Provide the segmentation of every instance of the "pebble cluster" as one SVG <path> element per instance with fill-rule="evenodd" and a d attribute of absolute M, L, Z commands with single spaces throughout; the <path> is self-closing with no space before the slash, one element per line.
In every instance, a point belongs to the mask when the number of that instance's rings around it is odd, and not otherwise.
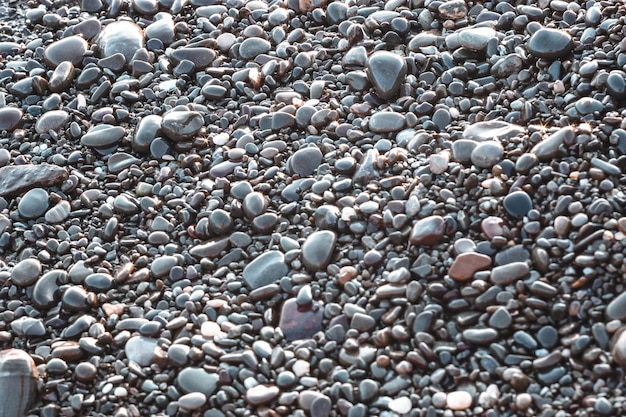
<path fill-rule="evenodd" d="M 0 417 L 147 416 L 259 417 L 614 416 L 626 414 L 623 368 L 626 364 L 626 287 L 626 193 L 626 6 L 622 1 L 316 0 L 157 0 L 1 1 L 0 7 Z"/>

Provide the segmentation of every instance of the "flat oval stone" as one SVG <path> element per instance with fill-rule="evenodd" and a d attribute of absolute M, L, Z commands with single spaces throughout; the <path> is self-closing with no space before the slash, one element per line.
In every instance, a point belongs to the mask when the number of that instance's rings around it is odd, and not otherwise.
<path fill-rule="evenodd" d="M 48 83 L 49 89 L 54 92 L 65 92 L 69 88 L 72 83 L 74 76 L 74 65 L 68 61 L 64 61 L 59 64 L 54 71 Z"/>
<path fill-rule="evenodd" d="M 462 336 L 465 341 L 473 344 L 480 345 L 487 345 L 497 340 L 499 336 L 498 332 L 494 329 L 490 328 L 471 328 L 463 331 Z"/>
<path fill-rule="evenodd" d="M 219 380 L 219 376 L 214 373 L 210 373 L 201 368 L 195 367 L 186 367 L 180 371 L 176 380 L 176 384 L 182 392 L 187 393 L 199 392 L 209 397 L 217 390 L 217 384 Z"/>
<path fill-rule="evenodd" d="M 0 107 L 0 131 L 4 130 L 11 131 L 18 127 L 21 122 L 23 114 L 21 110 L 14 107 L 5 107 Z"/>
<path fill-rule="evenodd" d="M 33 293 L 31 299 L 34 306 L 40 309 L 48 309 L 56 305 L 60 298 L 58 291 L 59 289 L 59 282 L 67 282 L 67 272 L 62 270 L 51 270 L 38 279 L 33 288 Z"/>
<path fill-rule="evenodd" d="M 0 403 L 2 407 L 1 415 L 7 417 L 19 417 L 27 415 L 29 410 L 33 407 L 37 399 L 37 382 L 39 375 L 37 368 L 33 359 L 27 352 L 19 349 L 5 349 L 0 352 Z"/>
<path fill-rule="evenodd" d="M 229 238 L 222 238 L 218 239 L 213 239 L 201 244 L 190 247 L 189 254 L 197 258 L 213 258 L 217 257 L 225 250 L 230 246 L 230 242 Z"/>
<path fill-rule="evenodd" d="M 322 271 L 327 267 L 335 251 L 335 247 L 337 240 L 337 235 L 333 231 L 325 230 L 317 231 L 309 235 L 302 246 L 302 261 L 306 268 L 311 271 Z"/>
<path fill-rule="evenodd" d="M 285 301 L 282 307 L 279 323 L 279 326 L 287 341 L 312 338 L 315 333 L 319 332 L 322 328 L 323 309 L 319 308 L 314 308 L 304 309 L 299 306 L 296 299 L 292 298 Z"/>
<path fill-rule="evenodd" d="M 290 156 L 287 162 L 287 169 L 290 174 L 296 174 L 302 177 L 309 177 L 314 173 L 321 163 L 323 158 L 322 153 L 317 146 L 311 146 L 299 149 Z"/>
<path fill-rule="evenodd" d="M 487 27 L 472 27 L 460 31 L 458 35 L 458 40 L 461 45 L 462 46 L 468 49 L 476 51 L 486 50 L 489 40 L 496 37 L 496 32 L 494 29 Z"/>
<path fill-rule="evenodd" d="M 523 66 L 523 59 L 517 54 L 513 53 L 505 56 L 499 59 L 496 63 L 491 66 L 490 72 L 494 77 L 505 78 L 513 74 L 517 74 L 521 70 Z"/>
<path fill-rule="evenodd" d="M 77 66 L 82 63 L 83 58 L 88 48 L 88 44 L 81 36 L 73 35 L 54 42 L 47 46 L 44 52 L 44 60 L 47 65 L 52 68 L 55 68 L 64 61 L 68 61 L 75 66 Z"/>
<path fill-rule="evenodd" d="M 204 125 L 204 119 L 200 113 L 196 111 L 186 111 L 173 111 L 166 114 L 162 120 L 161 129 L 167 137 L 177 142 L 186 140 L 193 139 Z"/>
<path fill-rule="evenodd" d="M 62 200 L 55 205 L 46 212 L 44 217 L 46 221 L 53 224 L 62 222 L 64 220 L 70 215 L 71 211 L 71 206 L 69 202 L 65 200 Z"/>
<path fill-rule="evenodd" d="M 583 115 L 592 114 L 597 112 L 599 113 L 604 110 L 604 105 L 599 100 L 589 97 L 583 97 L 575 102 L 575 107 L 578 112 Z"/>
<path fill-rule="evenodd" d="M 289 269 L 284 260 L 284 255 L 278 251 L 269 251 L 262 254 L 256 258 L 245 267 L 243 271 L 243 277 L 244 281 L 250 288 L 255 289 L 271 284 L 280 279 L 288 274 Z"/>
<path fill-rule="evenodd" d="M 564 30 L 548 28 L 541 28 L 532 34 L 526 45 L 530 53 L 536 57 L 548 59 L 556 59 L 568 55 L 573 48 L 574 44 L 570 35 Z"/>
<path fill-rule="evenodd" d="M 405 59 L 401 55 L 386 51 L 377 51 L 369 58 L 366 64 L 366 73 L 370 81 L 376 90 L 378 96 L 383 100 L 389 100 L 395 97 L 398 93 L 400 86 L 406 77 L 407 69 L 407 64 Z"/>
<path fill-rule="evenodd" d="M 158 345 L 157 339 L 141 336 L 133 336 L 126 342 L 124 350 L 129 361 L 134 362 L 140 366 L 148 366 L 156 361 L 163 353 Z"/>
<path fill-rule="evenodd" d="M 20 200 L 18 204 L 18 211 L 23 218 L 30 219 L 34 219 L 43 215 L 48 208 L 49 204 L 49 196 L 47 191 L 41 188 L 34 188 L 27 192 Z"/>
<path fill-rule="evenodd" d="M 63 292 L 62 299 L 61 299 L 63 308 L 67 311 L 72 312 L 78 312 L 86 310 L 88 306 L 87 300 L 88 296 L 86 291 L 83 287 L 78 285 L 74 285 Z"/>
<path fill-rule="evenodd" d="M 608 93 L 612 96 L 618 99 L 623 98 L 626 93 L 626 73 L 619 70 L 611 71 L 606 81 L 606 88 Z"/>
<path fill-rule="evenodd" d="M 239 47 L 239 54 L 242 59 L 250 60 L 255 58 L 259 55 L 269 52 L 271 48 L 271 44 L 267 40 L 260 38 L 256 37 L 252 37 L 244 40 Z"/>
<path fill-rule="evenodd" d="M 458 281 L 464 281 L 472 278 L 475 273 L 481 270 L 487 269 L 491 266 L 492 262 L 491 258 L 486 255 L 474 252 L 465 252 L 456 257 L 448 272 L 449 276 Z"/>
<path fill-rule="evenodd" d="M 100 291 L 104 292 L 108 290 L 113 287 L 114 281 L 113 277 L 110 274 L 97 272 L 99 273 L 90 274 L 84 279 L 84 283 L 87 288 L 92 291 Z"/>
<path fill-rule="evenodd" d="M 447 394 L 446 400 L 446 404 L 448 408 L 454 411 L 460 411 L 465 410 L 471 407 L 473 401 L 472 397 L 470 393 L 465 391 L 454 391 Z"/>
<path fill-rule="evenodd" d="M 166 46 L 170 45 L 174 41 L 175 35 L 174 20 L 170 17 L 157 20 L 146 27 L 145 34 L 147 39 L 157 39 L 161 41 Z"/>
<path fill-rule="evenodd" d="M 529 265 L 525 262 L 513 262 L 493 268 L 491 272 L 490 279 L 495 285 L 505 286 L 514 283 L 518 280 L 526 277 L 529 273 Z"/>
<path fill-rule="evenodd" d="M 207 398 L 204 393 L 196 392 L 191 392 L 193 393 L 186 394 L 179 397 L 178 402 L 180 407 L 186 410 L 192 411 L 201 408 L 207 402 Z"/>
<path fill-rule="evenodd" d="M 443 239 L 445 232 L 445 221 L 441 216 L 433 215 L 420 220 L 413 226 L 409 239 L 410 243 L 414 245 L 429 246 L 437 245 Z"/>
<path fill-rule="evenodd" d="M 177 66 L 183 60 L 191 61 L 196 69 L 203 69 L 210 65 L 215 59 L 217 55 L 215 51 L 209 48 L 199 47 L 187 47 L 183 48 L 179 48 L 172 51 L 169 56 Z"/>
<path fill-rule="evenodd" d="M 38 259 L 32 258 L 25 259 L 16 264 L 11 271 L 11 279 L 14 284 L 20 286 L 28 286 L 34 284 L 41 275 L 42 269 L 41 263 Z"/>
<path fill-rule="evenodd" d="M 493 120 L 491 121 L 478 122 L 467 126 L 463 132 L 463 138 L 478 141 L 494 140 L 497 139 L 504 140 L 513 138 L 524 133 L 525 129 L 521 126 L 516 125 L 503 121 Z"/>
<path fill-rule="evenodd" d="M 96 41 L 100 54 L 101 58 L 107 58 L 119 53 L 123 54 L 127 63 L 129 65 L 135 53 L 140 49 L 145 47 L 145 42 L 143 30 L 139 26 L 132 22 L 128 21 L 118 21 L 106 25 L 102 30 Z"/>
<path fill-rule="evenodd" d="M 379 133 L 393 132 L 401 130 L 405 127 L 405 117 L 402 113 L 385 111 L 386 112 L 378 112 L 371 116 L 369 123 L 369 128 L 372 132 Z"/>
<path fill-rule="evenodd" d="M 509 194 L 505 197 L 503 201 L 503 205 L 508 214 L 517 218 L 521 218 L 527 214 L 533 207 L 531 198 L 526 192 L 522 191 L 516 191 Z"/>
<path fill-rule="evenodd" d="M 66 111 L 62 110 L 53 110 L 45 113 L 38 119 L 35 125 L 35 129 L 37 133 L 42 134 L 47 133 L 52 130 L 52 131 L 59 132 L 65 129 L 69 120 L 70 116 Z"/>
<path fill-rule="evenodd" d="M 126 133 L 124 128 L 120 126 L 114 126 L 106 124 L 102 124 L 91 128 L 87 132 L 81 139 L 81 143 L 86 146 L 97 148 L 108 148 L 119 143 Z"/>

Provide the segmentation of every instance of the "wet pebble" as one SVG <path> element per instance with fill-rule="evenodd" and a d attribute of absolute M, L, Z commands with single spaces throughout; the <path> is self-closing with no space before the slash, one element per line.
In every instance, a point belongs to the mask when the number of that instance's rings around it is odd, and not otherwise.
<path fill-rule="evenodd" d="M 49 196 L 47 190 L 40 188 L 35 188 L 30 190 L 21 198 L 17 208 L 20 215 L 21 216 L 26 219 L 36 219 L 45 213 L 49 206 Z"/>
<path fill-rule="evenodd" d="M 20 123 L 22 119 L 22 111 L 14 107 L 0 107 L 0 131 L 3 130 L 11 131 L 15 129 Z"/>
<path fill-rule="evenodd" d="M 88 49 L 88 44 L 81 36 L 69 36 L 52 43 L 45 48 L 43 55 L 45 61 L 48 66 L 52 68 L 56 68 L 60 64 L 67 61 L 76 66 L 80 65 Z"/>
<path fill-rule="evenodd" d="M 3 404 L 3 415 L 10 417 L 17 417 L 26 415 L 37 400 L 37 381 L 39 377 L 39 372 L 32 357 L 26 351 L 18 349 L 5 349 L 0 352 L 0 403 Z"/>
<path fill-rule="evenodd" d="M 376 90 L 379 97 L 383 100 L 389 100 L 396 96 L 401 84 L 404 80 L 407 72 L 407 65 L 405 59 L 401 56 L 392 52 L 382 51 L 378 51 L 373 54 L 368 59 L 365 67 L 368 78 Z"/>
<path fill-rule="evenodd" d="M 335 247 L 337 240 L 337 236 L 333 231 L 325 230 L 317 231 L 309 235 L 302 246 L 302 260 L 307 269 L 314 271 L 324 270 L 329 263 L 335 251 Z"/>
<path fill-rule="evenodd" d="M 541 28 L 531 35 L 526 45 L 530 53 L 538 58 L 553 59 L 563 57 L 569 54 L 573 48 L 574 45 L 571 36 L 564 30 L 548 28 Z"/>

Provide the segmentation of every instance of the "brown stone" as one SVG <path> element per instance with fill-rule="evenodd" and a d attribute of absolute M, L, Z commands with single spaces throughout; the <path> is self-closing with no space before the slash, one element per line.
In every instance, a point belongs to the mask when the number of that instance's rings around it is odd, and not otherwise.
<path fill-rule="evenodd" d="M 492 262 L 491 258 L 486 255 L 474 252 L 466 252 L 457 256 L 450 268 L 448 272 L 449 276 L 458 281 L 464 281 L 470 279 L 478 271 L 486 269 L 490 267 Z"/>
<path fill-rule="evenodd" d="M 59 184 L 68 179 L 68 173 L 64 168 L 54 165 L 44 163 L 42 164 L 32 164 L 7 166 L 0 168 L 0 196 L 9 197 L 17 195 L 23 192 L 36 187 L 47 187 Z"/>

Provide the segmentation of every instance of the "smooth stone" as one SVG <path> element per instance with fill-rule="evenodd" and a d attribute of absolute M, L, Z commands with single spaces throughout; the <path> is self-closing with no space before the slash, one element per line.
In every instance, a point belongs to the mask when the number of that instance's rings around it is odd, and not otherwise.
<path fill-rule="evenodd" d="M 487 27 L 473 27 L 460 31 L 458 34 L 458 40 L 462 47 L 475 51 L 482 51 L 486 49 L 488 43 L 492 38 L 496 38 L 496 32 L 494 29 Z"/>
<path fill-rule="evenodd" d="M 589 97 L 583 97 L 576 101 L 575 106 L 576 110 L 581 114 L 584 115 L 603 112 L 605 106 L 599 100 Z"/>
<path fill-rule="evenodd" d="M 158 344 L 158 340 L 156 339 L 143 336 L 133 336 L 126 342 L 124 350 L 128 360 L 134 362 L 140 366 L 148 366 L 156 362 L 159 358 L 165 356 Z"/>
<path fill-rule="evenodd" d="M 226 6 L 214 4 L 209 4 L 211 5 L 202 6 L 195 8 L 195 14 L 200 17 L 209 18 L 219 16 L 225 13 L 227 13 L 228 9 Z"/>
<path fill-rule="evenodd" d="M 162 117 L 158 115 L 149 115 L 142 118 L 138 125 L 134 135 L 131 140 L 131 145 L 135 151 L 143 153 L 149 153 L 151 144 L 159 134 L 162 122 Z"/>
<path fill-rule="evenodd" d="M 388 406 L 390 410 L 401 415 L 409 413 L 413 407 L 412 400 L 408 397 L 405 396 L 401 397 L 395 398 L 389 402 Z"/>
<path fill-rule="evenodd" d="M 64 61 L 57 66 L 49 80 L 48 85 L 49 89 L 53 92 L 61 93 L 67 91 L 71 85 L 73 80 L 74 74 L 74 65 L 68 61 Z"/>
<path fill-rule="evenodd" d="M 106 124 L 101 124 L 91 128 L 81 137 L 81 143 L 86 146 L 97 148 L 108 148 L 119 143 L 127 131 L 121 126 L 114 126 Z"/>
<path fill-rule="evenodd" d="M 504 330 L 508 328 L 512 325 L 513 321 L 512 317 L 506 307 L 500 307 L 497 308 L 495 312 L 490 317 L 488 322 L 489 326 L 499 330 Z"/>
<path fill-rule="evenodd" d="M 454 411 L 462 411 L 467 409 L 471 407 L 473 400 L 472 396 L 469 392 L 463 391 L 454 391 L 447 394 L 446 400 L 446 404 L 448 408 Z"/>
<path fill-rule="evenodd" d="M 42 266 L 40 260 L 33 258 L 29 258 L 21 261 L 16 264 L 11 271 L 11 279 L 14 284 L 22 287 L 34 284 L 41 275 L 42 271 Z"/>
<path fill-rule="evenodd" d="M 47 46 L 43 54 L 44 60 L 49 67 L 55 68 L 64 61 L 68 61 L 75 66 L 77 66 L 82 63 L 83 58 L 88 48 L 88 43 L 80 36 L 74 35 L 56 41 Z"/>
<path fill-rule="evenodd" d="M 104 27 L 100 33 L 96 41 L 101 57 L 106 58 L 114 55 L 120 53 L 124 55 L 127 65 L 131 62 L 133 57 L 138 50 L 145 47 L 145 42 L 143 30 L 139 26 L 132 22 L 128 21 L 117 21 L 109 24 Z"/>
<path fill-rule="evenodd" d="M 279 323 L 279 327 L 283 333 L 287 341 L 312 338 L 316 333 L 322 330 L 323 309 L 319 308 L 319 306 L 313 305 L 313 307 L 308 309 L 304 309 L 299 306 L 295 297 L 284 301 L 281 311 Z"/>
<path fill-rule="evenodd" d="M 376 320 L 372 317 L 366 314 L 360 313 L 358 312 L 353 314 L 350 324 L 350 327 L 359 331 L 360 332 L 369 332 L 376 328 Z"/>
<path fill-rule="evenodd" d="M 572 126 L 568 126 L 560 129 L 545 139 L 534 146 L 531 151 L 540 161 L 548 161 L 558 155 L 560 146 L 566 142 L 571 143 L 575 136 L 575 132 Z"/>
<path fill-rule="evenodd" d="M 27 352 L 20 349 L 11 348 L 0 351 L 0 404 L 2 404 L 2 410 L 0 410 L 0 416 L 5 417 L 22 417 L 27 415 L 29 410 L 34 406 L 38 396 L 37 383 L 39 377 L 39 373 L 36 365 L 33 359 Z"/>
<path fill-rule="evenodd" d="M 526 192 L 522 191 L 516 191 L 509 194 L 505 197 L 503 201 L 503 205 L 508 214 L 517 218 L 521 218 L 525 216 L 531 210 L 533 206 L 532 201 L 530 197 Z"/>
<path fill-rule="evenodd" d="M 462 163 L 466 163 L 471 162 L 471 156 L 472 152 L 478 144 L 476 141 L 468 139 L 456 139 L 452 144 L 452 153 L 454 160 Z"/>
<path fill-rule="evenodd" d="M 329 417 L 331 411 L 332 403 L 329 397 L 325 395 L 322 395 L 315 398 L 311 403 L 311 410 L 310 408 L 311 417 Z"/>
<path fill-rule="evenodd" d="M 284 259 L 284 256 L 281 252 L 273 250 L 262 254 L 246 265 L 243 271 L 243 281 L 252 289 L 256 289 L 271 284 L 280 279 L 288 274 L 289 269 Z"/>
<path fill-rule="evenodd" d="M 626 73 L 620 70 L 612 70 L 606 80 L 606 89 L 609 94 L 617 99 L 622 99 L 626 93 Z"/>
<path fill-rule="evenodd" d="M 259 55 L 268 53 L 271 49 L 271 45 L 270 42 L 264 39 L 256 37 L 252 37 L 244 40 L 239 47 L 239 55 L 242 59 L 251 60 L 255 58 Z"/>
<path fill-rule="evenodd" d="M 287 169 L 289 174 L 296 174 L 302 177 L 308 177 L 313 175 L 322 162 L 324 156 L 317 146 L 308 146 L 310 147 L 301 148 L 292 154 L 287 161 Z"/>
<path fill-rule="evenodd" d="M 21 217 L 28 219 L 36 219 L 45 213 L 49 206 L 49 196 L 47 191 L 41 188 L 34 188 L 27 192 L 20 200 L 18 204 L 18 211 Z"/>
<path fill-rule="evenodd" d="M 433 215 L 420 220 L 416 222 L 411 231 L 409 238 L 409 240 L 412 245 L 425 246 L 431 246 L 436 245 L 441 242 L 445 234 L 445 221 L 441 216 Z"/>
<path fill-rule="evenodd" d="M 204 119 L 200 113 L 196 111 L 173 111 L 168 113 L 163 117 L 161 127 L 162 132 L 169 138 L 177 142 L 192 139 L 194 138 L 204 125 Z"/>
<path fill-rule="evenodd" d="M 217 257 L 225 250 L 230 246 L 230 242 L 229 238 L 221 238 L 219 239 L 213 239 L 201 244 L 195 245 L 189 249 L 189 254 L 197 258 L 213 258 Z"/>
<path fill-rule="evenodd" d="M 518 136 L 524 133 L 525 129 L 521 126 L 502 121 L 494 120 L 492 121 L 485 121 L 472 124 L 465 128 L 462 135 L 464 139 L 471 139 L 477 141 L 496 140 L 494 139 L 505 140 L 510 139 Z"/>
<path fill-rule="evenodd" d="M 21 110 L 14 107 L 10 107 L 0 107 L 0 131 L 4 130 L 9 131 L 13 130 L 21 124 L 23 114 Z"/>
<path fill-rule="evenodd" d="M 114 278 L 110 274 L 98 272 L 88 275 L 84 280 L 85 285 L 89 290 L 94 291 L 105 292 L 112 288 L 114 284 Z"/>
<path fill-rule="evenodd" d="M 98 60 L 98 66 L 104 69 L 108 69 L 114 72 L 119 73 L 125 68 L 126 64 L 126 59 L 122 53 L 117 53 L 110 56 Z"/>
<path fill-rule="evenodd" d="M 376 133 L 382 133 L 395 132 L 400 130 L 405 127 L 405 117 L 403 114 L 396 112 L 386 111 L 384 112 L 378 112 L 371 116 L 369 123 L 369 130 Z"/>
<path fill-rule="evenodd" d="M 209 48 L 199 47 L 188 47 L 184 48 L 179 48 L 172 51 L 169 55 L 175 65 L 179 64 L 183 61 L 189 61 L 193 63 L 196 70 L 204 69 L 214 61 L 217 55 L 215 51 Z"/>
<path fill-rule="evenodd" d="M 37 308 L 46 310 L 49 309 L 57 304 L 60 298 L 58 291 L 60 282 L 67 282 L 67 272 L 59 269 L 55 269 L 47 272 L 37 280 L 33 288 L 33 291 L 31 299 L 33 305 Z"/>
<path fill-rule="evenodd" d="M 269 403 L 273 401 L 278 397 L 280 393 L 280 389 L 278 387 L 264 384 L 259 384 L 247 390 L 245 396 L 246 401 L 251 405 L 255 406 Z"/>
<path fill-rule="evenodd" d="M 0 196 L 11 197 L 36 187 L 47 187 L 59 184 L 68 179 L 69 175 L 67 171 L 63 168 L 55 165 L 44 163 L 39 164 L 30 164 L 5 166 L 0 168 Z"/>
<path fill-rule="evenodd" d="M 82 382 L 89 383 L 93 381 L 97 375 L 97 369 L 92 363 L 88 362 L 82 362 L 75 366 L 74 372 L 74 376 L 77 380 Z"/>
<path fill-rule="evenodd" d="M 145 31 L 145 35 L 147 39 L 157 39 L 161 41 L 166 46 L 170 45 L 174 41 L 175 37 L 175 30 L 174 23 L 173 19 L 169 18 L 164 18 L 157 20 L 146 27 Z"/>
<path fill-rule="evenodd" d="M 40 134 L 44 134 L 50 131 L 59 132 L 64 130 L 70 118 L 70 116 L 66 111 L 62 110 L 52 110 L 47 112 L 40 116 L 35 125 L 35 131 Z"/>
<path fill-rule="evenodd" d="M 70 216 L 71 210 L 71 206 L 68 200 L 62 200 L 55 205 L 46 212 L 44 217 L 47 222 L 54 224 L 59 223 L 66 219 Z"/>
<path fill-rule="evenodd" d="M 219 378 L 217 374 L 208 372 L 202 368 L 194 367 L 186 367 L 180 371 L 176 379 L 176 386 L 184 393 L 191 393 L 196 392 L 204 394 L 208 399 L 217 389 Z"/>
<path fill-rule="evenodd" d="M 206 404 L 207 398 L 204 393 L 197 392 L 193 392 L 188 394 L 182 395 L 178 400 L 179 406 L 184 409 L 191 411 L 196 410 L 200 408 Z"/>
<path fill-rule="evenodd" d="M 495 285 L 505 286 L 514 283 L 514 282 L 527 276 L 530 271 L 528 264 L 525 262 L 512 262 L 505 265 L 494 267 L 491 272 L 490 279 Z"/>
<path fill-rule="evenodd" d="M 519 73 L 522 68 L 524 64 L 522 58 L 517 54 L 513 53 L 505 56 L 499 59 L 492 66 L 490 70 L 491 75 L 495 77 L 502 78 L 506 78 L 511 75 Z"/>
<path fill-rule="evenodd" d="M 46 329 L 41 319 L 34 318 L 30 317 L 21 317 L 11 322 L 11 330 L 16 334 L 23 337 L 30 338 L 38 338 L 44 336 L 46 333 Z"/>
<path fill-rule="evenodd" d="M 467 329 L 462 332 L 462 337 L 466 342 L 478 345 L 487 345 L 499 339 L 499 333 L 495 329 L 489 328 L 473 328 L 471 329 Z"/>
<path fill-rule="evenodd" d="M 368 58 L 365 68 L 366 72 L 368 78 L 374 87 L 379 97 L 383 100 L 390 100 L 398 94 L 400 86 L 404 80 L 407 72 L 407 64 L 405 59 L 401 55 L 386 51 L 377 51 Z"/>
<path fill-rule="evenodd" d="M 502 144 L 498 141 L 485 141 L 479 143 L 473 150 L 470 157 L 471 160 L 474 165 L 480 168 L 492 168 L 496 164 L 502 160 L 504 151 Z"/>
<path fill-rule="evenodd" d="M 302 246 L 302 251 L 301 253 L 302 261 L 306 268 L 311 271 L 323 271 L 329 264 L 335 252 L 335 247 L 337 240 L 337 236 L 335 232 L 328 230 L 320 230 L 309 235 Z"/>
<path fill-rule="evenodd" d="M 626 292 L 623 292 L 610 301 L 605 311 L 605 315 L 608 321 L 613 320 L 626 320 Z"/>
<path fill-rule="evenodd" d="M 111 155 L 107 161 L 107 166 L 110 172 L 115 174 L 120 172 L 134 164 L 141 164 L 141 160 L 127 153 L 123 152 L 116 152 L 115 154 Z"/>
<path fill-rule="evenodd" d="M 86 310 L 88 306 L 88 296 L 87 292 L 83 287 L 78 285 L 74 285 L 69 288 L 63 292 L 61 299 L 62 303 L 62 307 L 67 311 L 72 312 L 78 312 Z"/>
<path fill-rule="evenodd" d="M 489 268 L 492 263 L 492 259 L 486 255 L 474 252 L 465 252 L 457 256 L 448 271 L 449 276 L 458 281 L 465 281 L 471 279 L 476 272 Z"/>
<path fill-rule="evenodd" d="M 541 28 L 532 34 L 526 45 L 529 52 L 533 55 L 539 58 L 552 59 L 563 57 L 569 54 L 573 48 L 574 44 L 570 35 L 564 30 L 548 28 Z"/>
<path fill-rule="evenodd" d="M 266 198 L 262 193 L 258 192 L 251 192 L 246 195 L 243 200 L 242 205 L 243 210 L 245 215 L 249 220 L 253 220 L 265 212 L 267 208 L 267 202 Z"/>
<path fill-rule="evenodd" d="M 133 0 L 131 3 L 133 8 L 137 13 L 150 16 L 156 14 L 159 6 L 156 0 Z"/>
<path fill-rule="evenodd" d="M 453 20 L 460 19 L 464 18 L 467 14 L 468 10 L 465 0 L 448 0 L 440 3 L 437 9 L 440 15 L 443 19 L 449 19 Z"/>
<path fill-rule="evenodd" d="M 560 336 L 559 335 L 557 329 L 551 326 L 544 326 L 539 329 L 536 335 L 538 342 L 544 347 L 549 349 L 552 348 L 558 344 Z"/>
<path fill-rule="evenodd" d="M 157 258 L 152 261 L 150 268 L 152 275 L 157 278 L 160 278 L 168 275 L 172 268 L 174 268 L 178 264 L 178 260 L 175 256 L 168 255 Z"/>

